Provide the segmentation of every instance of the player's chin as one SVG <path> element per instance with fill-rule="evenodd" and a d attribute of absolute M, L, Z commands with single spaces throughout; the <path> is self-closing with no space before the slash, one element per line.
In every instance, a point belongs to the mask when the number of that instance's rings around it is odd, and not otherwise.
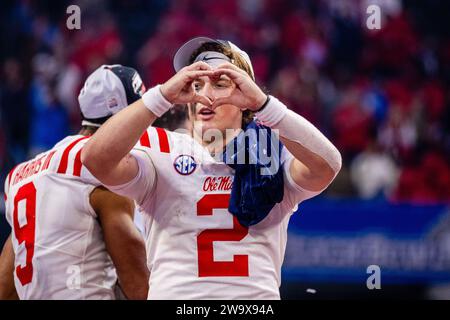
<path fill-rule="evenodd" d="M 201 128 L 201 131 L 204 132 L 215 127 L 215 121 L 211 120 L 203 120 L 197 119 L 195 122 L 195 126 L 198 126 L 196 127 Z"/>
<path fill-rule="evenodd" d="M 220 126 L 220 121 L 217 121 L 217 119 L 209 119 L 204 121 L 200 120 L 197 119 L 196 123 L 194 124 L 199 128 L 201 128 L 201 131 L 203 135 L 213 135 L 214 137 L 215 133 L 212 131 L 217 130 L 222 131 L 221 124 Z"/>

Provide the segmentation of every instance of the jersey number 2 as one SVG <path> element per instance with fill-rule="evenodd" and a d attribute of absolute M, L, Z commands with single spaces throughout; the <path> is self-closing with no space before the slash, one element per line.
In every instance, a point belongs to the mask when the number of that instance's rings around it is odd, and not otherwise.
<path fill-rule="evenodd" d="M 241 241 L 248 233 L 248 228 L 244 227 L 238 222 L 237 218 L 233 216 L 233 229 L 210 229 L 202 231 L 197 238 L 199 277 L 226 276 L 238 276 L 245 277 L 249 275 L 248 264 L 248 255 L 233 255 L 233 261 L 214 261 L 213 246 L 213 241 Z M 201 198 L 197 204 L 197 215 L 202 216 L 211 216 L 213 213 L 213 209 L 228 209 L 230 194 L 209 194 Z"/>
<path fill-rule="evenodd" d="M 20 265 L 16 267 L 16 274 L 22 285 L 24 286 L 32 281 L 33 271 L 33 264 L 32 262 L 34 253 L 35 237 L 35 224 L 36 202 L 36 189 L 33 183 L 31 181 L 30 183 L 23 185 L 18 191 L 14 199 L 14 208 L 13 215 L 14 233 L 19 245 L 25 242 L 26 254 L 26 263 L 24 267 Z M 19 201 L 25 201 L 25 208 L 26 224 L 20 227 L 19 220 Z"/>

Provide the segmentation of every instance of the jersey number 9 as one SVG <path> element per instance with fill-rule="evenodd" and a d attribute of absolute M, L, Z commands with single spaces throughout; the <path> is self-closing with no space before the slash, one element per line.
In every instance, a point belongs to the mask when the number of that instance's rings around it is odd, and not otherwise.
<path fill-rule="evenodd" d="M 16 268 L 16 274 L 22 285 L 24 286 L 32 281 L 33 271 L 33 264 L 32 262 L 34 253 L 35 241 L 35 224 L 36 202 L 36 189 L 33 183 L 31 182 L 20 187 L 14 199 L 13 223 L 14 227 L 14 234 L 19 246 L 25 242 L 26 256 L 25 266 L 18 265 Z M 22 227 L 19 222 L 19 204 L 21 201 L 25 201 L 25 212 L 26 222 Z"/>

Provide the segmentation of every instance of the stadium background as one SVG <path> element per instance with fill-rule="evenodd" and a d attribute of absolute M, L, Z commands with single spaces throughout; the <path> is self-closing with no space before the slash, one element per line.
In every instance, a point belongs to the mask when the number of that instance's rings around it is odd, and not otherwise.
<path fill-rule="evenodd" d="M 167 79 L 173 74 L 171 59 L 178 46 L 193 36 L 203 35 L 231 40 L 246 50 L 252 58 L 258 83 L 316 125 L 337 145 L 344 158 L 343 169 L 333 184 L 323 195 L 300 206 L 301 213 L 291 219 L 281 292 L 284 298 L 412 298 L 427 299 L 450 298 L 450 26 L 450 7 L 448 1 L 346 0 L 292 1 L 288 0 L 166 1 L 121 0 L 113 1 L 1 1 L 0 18 L 0 193 L 6 174 L 15 164 L 51 147 L 63 137 L 77 131 L 80 121 L 76 98 L 85 76 L 103 63 L 121 63 L 138 68 L 148 88 Z M 71 3 L 81 7 L 81 30 L 68 30 L 66 9 Z M 368 30 L 366 9 L 372 3 L 381 7 L 381 30 Z M 381 290 L 367 290 L 367 267 L 373 264 L 381 267 Z M 172 114 L 172 120 L 162 120 L 160 125 L 171 127 L 184 123 L 184 116 L 180 108 Z M 9 231 L 0 204 L 0 246 Z"/>

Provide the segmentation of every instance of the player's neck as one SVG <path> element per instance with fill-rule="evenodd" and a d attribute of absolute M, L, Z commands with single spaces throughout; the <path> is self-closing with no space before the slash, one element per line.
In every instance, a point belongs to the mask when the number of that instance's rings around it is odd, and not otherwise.
<path fill-rule="evenodd" d="M 86 126 L 83 126 L 79 132 L 78 134 L 81 135 L 85 136 L 89 136 L 94 134 L 98 128 Z"/>

